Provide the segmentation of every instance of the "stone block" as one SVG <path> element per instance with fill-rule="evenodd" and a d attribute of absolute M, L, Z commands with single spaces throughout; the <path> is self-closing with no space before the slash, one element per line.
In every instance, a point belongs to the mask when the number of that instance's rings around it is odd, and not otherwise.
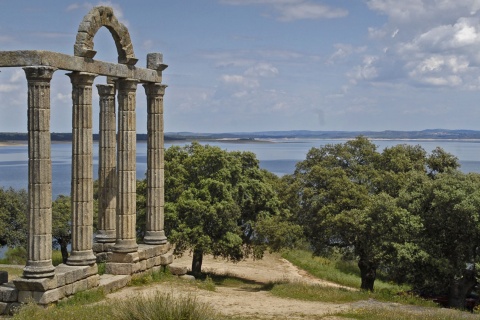
<path fill-rule="evenodd" d="M 154 265 L 156 266 L 160 266 L 161 264 L 161 256 L 157 256 L 153 258 L 154 260 Z"/>
<path fill-rule="evenodd" d="M 87 284 L 88 284 L 88 280 L 87 279 L 83 279 L 78 281 L 77 281 L 72 284 L 73 286 L 73 292 L 74 294 L 78 292 L 84 291 L 88 289 Z"/>
<path fill-rule="evenodd" d="M 18 290 L 14 287 L 7 286 L 3 285 L 5 286 L 0 286 L 0 301 L 7 302 L 13 302 L 17 301 L 18 297 Z"/>
<path fill-rule="evenodd" d="M 147 269 L 146 264 L 146 260 L 142 260 L 138 262 L 139 268 L 138 272 L 142 272 L 146 270 Z"/>
<path fill-rule="evenodd" d="M 109 264 L 110 262 L 117 263 L 134 263 L 139 261 L 139 256 L 138 252 L 134 252 L 130 253 L 112 253 L 109 257 Z"/>
<path fill-rule="evenodd" d="M 129 263 L 118 263 L 108 262 L 106 265 L 105 272 L 109 274 L 118 275 L 129 275 L 133 274 L 133 264 Z"/>
<path fill-rule="evenodd" d="M 65 294 L 66 296 L 70 296 L 70 295 L 74 294 L 73 288 L 73 284 L 68 284 L 64 286 Z"/>
<path fill-rule="evenodd" d="M 99 283 L 100 276 L 97 274 L 92 276 L 91 275 L 88 279 L 87 277 L 87 288 L 89 289 L 93 288 L 98 287 Z"/>
<path fill-rule="evenodd" d="M 165 244 L 153 246 L 155 247 L 155 256 L 158 256 L 164 254 L 169 251 L 170 247 L 170 245 L 168 242 Z"/>
<path fill-rule="evenodd" d="M 33 292 L 33 299 L 39 304 L 45 305 L 56 302 L 65 297 L 65 287 L 61 287 L 55 289 L 44 292 Z"/>
<path fill-rule="evenodd" d="M 170 264 L 169 266 L 168 264 L 168 268 L 171 274 L 179 276 L 184 275 L 188 272 L 188 271 L 187 267 L 183 266 L 179 266 Z"/>
<path fill-rule="evenodd" d="M 174 259 L 173 258 L 173 253 L 171 252 L 164 254 L 160 256 L 161 260 L 160 264 L 163 265 L 168 265 L 172 264 Z"/>
<path fill-rule="evenodd" d="M 53 289 L 57 287 L 57 277 L 56 276 L 49 278 L 44 278 L 34 279 L 20 278 L 14 279 L 13 282 L 16 288 L 21 291 L 45 291 Z"/>
<path fill-rule="evenodd" d="M 141 271 L 141 266 L 139 262 L 132 264 L 132 273 L 137 273 Z"/>
<path fill-rule="evenodd" d="M 156 256 L 156 250 L 155 246 L 152 246 L 150 245 L 145 248 L 145 257 L 146 259 L 151 258 L 155 256 Z"/>
<path fill-rule="evenodd" d="M 8 314 L 7 313 L 9 304 L 5 302 L 0 302 L 0 315 Z"/>
<path fill-rule="evenodd" d="M 154 265 L 155 267 L 155 258 L 150 258 L 144 261 L 146 261 L 146 269 L 148 269 L 148 270 L 152 268 Z"/>
<path fill-rule="evenodd" d="M 116 290 L 120 289 L 126 286 L 130 282 L 131 278 L 131 276 L 127 275 L 117 275 L 105 274 L 101 276 L 100 275 L 99 285 L 104 291 L 105 293 L 109 293 Z"/>
<path fill-rule="evenodd" d="M 33 301 L 33 291 L 18 291 L 18 302 L 23 303 L 28 303 Z"/>
<path fill-rule="evenodd" d="M 8 272 L 6 271 L 0 271 L 0 285 L 8 282 Z"/>
<path fill-rule="evenodd" d="M 96 264 L 89 266 L 82 267 L 84 268 L 84 271 L 83 278 L 91 277 L 90 276 L 98 274 L 98 265 Z"/>

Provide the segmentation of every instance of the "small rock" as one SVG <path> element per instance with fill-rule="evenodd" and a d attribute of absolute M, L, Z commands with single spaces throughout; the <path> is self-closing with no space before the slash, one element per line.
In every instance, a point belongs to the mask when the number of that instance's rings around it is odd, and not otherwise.
<path fill-rule="evenodd" d="M 179 276 L 180 279 L 190 281 L 195 281 L 195 277 L 192 275 L 188 275 L 187 274 Z"/>
<path fill-rule="evenodd" d="M 170 264 L 169 266 L 168 264 L 168 269 L 169 269 L 171 274 L 179 276 L 185 275 L 186 274 L 188 270 L 187 267 L 183 266 L 179 266 Z"/>

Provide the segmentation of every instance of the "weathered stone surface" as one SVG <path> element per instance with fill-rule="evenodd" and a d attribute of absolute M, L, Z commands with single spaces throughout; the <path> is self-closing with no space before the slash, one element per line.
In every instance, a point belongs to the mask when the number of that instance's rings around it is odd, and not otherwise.
<path fill-rule="evenodd" d="M 161 259 L 160 262 L 161 265 L 168 265 L 172 263 L 173 263 L 173 253 L 171 252 L 165 254 L 160 256 Z"/>
<path fill-rule="evenodd" d="M 171 264 L 168 267 L 169 270 L 171 274 L 179 276 L 181 275 L 185 275 L 188 271 L 187 267 L 183 266 L 179 266 Z"/>
<path fill-rule="evenodd" d="M 155 70 L 139 68 L 122 64 L 118 64 L 94 60 L 50 51 L 34 50 L 22 50 L 20 51 L 0 51 L 0 67 L 23 67 L 35 65 L 38 66 L 48 66 L 62 70 L 75 71 L 81 71 L 93 73 L 104 76 L 108 76 L 120 78 L 127 78 L 136 79 L 142 82 L 162 82 L 162 75 Z"/>
<path fill-rule="evenodd" d="M 17 301 L 18 297 L 18 290 L 14 287 L 2 285 L 1 287 L 0 285 L 0 301 L 7 302 L 13 302 Z"/>
<path fill-rule="evenodd" d="M 139 261 L 139 254 L 138 252 L 124 253 L 118 253 L 114 252 L 110 254 L 109 258 L 109 262 L 122 263 L 134 263 Z"/>
<path fill-rule="evenodd" d="M 105 269 L 106 273 L 116 275 L 129 275 L 134 274 L 133 269 L 134 271 L 133 264 L 129 263 L 118 263 L 108 262 L 106 265 Z"/>
<path fill-rule="evenodd" d="M 6 271 L 0 271 L 0 285 L 8 282 L 8 272 Z"/>
<path fill-rule="evenodd" d="M 16 288 L 21 291 L 45 291 L 53 289 L 58 287 L 57 277 L 50 278 L 41 278 L 37 279 L 21 278 L 14 279 L 13 282 Z"/>
<path fill-rule="evenodd" d="M 131 278 L 131 276 L 127 275 L 119 275 L 105 274 L 101 276 L 100 275 L 99 286 L 99 287 L 103 289 L 105 293 L 109 293 L 116 290 L 120 289 L 124 287 L 130 282 Z"/>
<path fill-rule="evenodd" d="M 23 303 L 28 303 L 34 301 L 33 298 L 33 291 L 19 291 L 18 294 L 18 302 Z"/>
<path fill-rule="evenodd" d="M 33 292 L 32 296 L 35 302 L 39 303 L 37 304 L 45 305 L 56 302 L 61 299 L 65 297 L 65 286 L 58 288 L 44 292 Z"/>

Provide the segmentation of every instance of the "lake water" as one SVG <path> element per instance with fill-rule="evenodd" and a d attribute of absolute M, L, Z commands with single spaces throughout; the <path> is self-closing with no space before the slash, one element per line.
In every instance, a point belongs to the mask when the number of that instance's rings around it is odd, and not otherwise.
<path fill-rule="evenodd" d="M 326 144 L 342 143 L 346 140 L 304 139 L 275 139 L 268 142 L 258 142 L 210 141 L 206 144 L 218 146 L 229 151 L 250 151 L 255 153 L 260 161 L 260 166 L 280 176 L 293 173 L 297 162 L 305 159 L 307 152 L 313 147 L 320 147 Z M 411 140 L 372 140 L 378 147 L 379 152 L 387 147 L 399 144 L 420 145 L 429 153 L 438 146 L 459 158 L 461 165 L 461 170 L 465 172 L 480 172 L 480 140 L 467 141 Z M 27 146 L 8 146 L 0 148 L 0 187 L 27 188 L 28 166 L 28 151 Z M 69 194 L 70 190 L 71 164 L 71 143 L 52 143 L 52 190 L 54 198 L 60 194 Z M 146 170 L 147 143 L 143 141 L 137 143 L 137 179 L 144 178 Z M 94 144 L 94 178 L 97 179 L 98 163 L 98 143 Z M 173 144 L 180 145 L 190 144 L 189 142 L 165 143 L 166 149 Z"/>

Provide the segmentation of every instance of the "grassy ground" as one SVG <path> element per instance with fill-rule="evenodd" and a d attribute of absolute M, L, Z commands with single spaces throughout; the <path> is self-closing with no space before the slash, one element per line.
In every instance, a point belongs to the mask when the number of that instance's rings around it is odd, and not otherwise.
<path fill-rule="evenodd" d="M 148 286 L 163 282 L 176 282 L 180 285 L 195 286 L 203 290 L 215 291 L 218 286 L 239 288 L 241 290 L 266 290 L 279 297 L 304 300 L 351 304 L 354 309 L 330 315 L 341 319 L 400 320 L 423 319 L 428 320 L 479 319 L 478 314 L 449 310 L 433 307 L 433 303 L 401 293 L 407 288 L 384 282 L 376 283 L 376 292 L 372 293 L 296 282 L 292 283 L 278 283 L 261 284 L 226 274 L 205 274 L 195 281 L 185 282 L 166 272 L 160 270 L 132 278 L 131 286 Z M 117 320 L 128 319 L 183 319 L 202 320 L 211 319 L 246 320 L 240 317 L 225 317 L 217 315 L 208 305 L 198 302 L 192 295 L 175 298 L 168 294 L 157 293 L 151 298 L 136 298 L 130 301 L 114 300 L 106 304 L 101 302 L 106 298 L 102 290 L 93 290 L 77 294 L 72 298 L 46 309 L 33 305 L 27 305 L 12 319 L 43 319 L 47 320 L 70 319 L 80 320 L 113 319 Z M 282 256 L 317 277 L 336 282 L 346 286 L 359 288 L 359 277 L 351 263 L 312 257 L 310 253 L 304 251 L 287 252 Z M 382 304 L 374 301 L 396 302 L 392 304 Z"/>

